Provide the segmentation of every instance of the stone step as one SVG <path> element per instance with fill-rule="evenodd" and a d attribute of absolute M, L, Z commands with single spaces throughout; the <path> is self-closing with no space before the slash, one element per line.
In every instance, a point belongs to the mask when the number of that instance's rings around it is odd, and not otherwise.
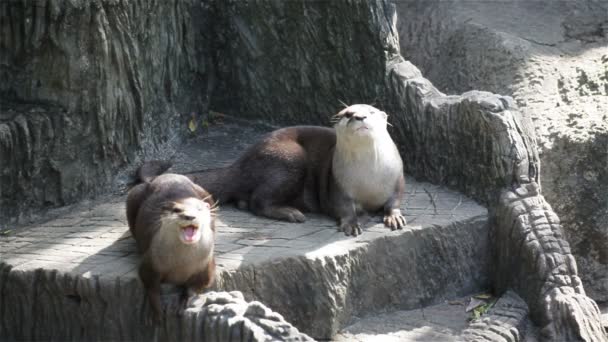
<path fill-rule="evenodd" d="M 315 338 L 330 338 L 356 316 L 388 309 L 414 309 L 483 290 L 489 287 L 488 268 L 490 258 L 488 242 L 488 215 L 486 209 L 465 196 L 441 187 L 407 178 L 403 209 L 408 221 L 406 229 L 392 232 L 381 224 L 379 217 L 372 217 L 359 237 L 353 238 L 336 231 L 335 221 L 322 215 L 309 214 L 306 223 L 296 224 L 257 217 L 228 205 L 221 208 L 218 219 L 216 245 L 218 272 L 216 290 L 241 291 L 247 300 L 258 300 L 281 314 L 299 329 Z M 86 329 L 102 329 L 108 339 L 143 335 L 126 331 L 146 328 L 137 323 L 145 303 L 137 273 L 139 258 L 125 222 L 125 191 L 49 213 L 46 221 L 0 235 L 0 258 L 5 265 L 0 275 L 1 312 L 12 312 L 11 320 L 20 324 L 8 325 L 3 332 L 18 338 L 21 330 L 53 324 L 53 320 L 71 317 L 78 323 L 89 314 L 106 322 Z M 225 165 L 268 128 L 231 123 L 216 126 L 177 149 L 173 171 L 177 172 Z M 41 313 L 29 319 L 29 311 L 20 308 L 33 306 Z M 7 292 L 21 291 L 20 296 L 6 296 Z M 134 322 L 130 327 L 124 327 L 124 322 Z M 45 301 L 45 296 L 55 298 Z"/>
<path fill-rule="evenodd" d="M 461 341 L 460 336 L 468 325 L 471 314 L 465 311 L 466 303 L 469 298 L 459 298 L 452 301 L 413 310 L 399 310 L 355 319 L 354 323 L 343 329 L 335 338 L 334 342 L 373 342 L 377 341 L 390 342 L 437 341 L 448 342 Z"/>
<path fill-rule="evenodd" d="M 353 323 L 338 333 L 334 340 L 338 342 L 355 341 L 355 342 L 390 341 L 410 342 L 419 341 L 432 341 L 453 342 L 476 341 L 513 342 L 519 341 L 530 342 L 538 342 L 538 329 L 529 321 L 527 304 L 513 292 L 509 291 L 499 298 L 491 298 L 486 301 L 493 304 L 490 309 L 477 318 L 473 318 L 473 312 L 467 310 L 472 300 L 477 300 L 469 296 L 414 310 L 401 310 L 372 315 L 355 319 Z"/>

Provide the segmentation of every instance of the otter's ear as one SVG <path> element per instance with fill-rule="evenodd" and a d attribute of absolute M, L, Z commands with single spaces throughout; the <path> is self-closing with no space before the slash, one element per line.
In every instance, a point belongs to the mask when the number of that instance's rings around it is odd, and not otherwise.
<path fill-rule="evenodd" d="M 387 119 L 388 115 L 383 111 L 380 112 L 380 113 L 385 120 Z"/>

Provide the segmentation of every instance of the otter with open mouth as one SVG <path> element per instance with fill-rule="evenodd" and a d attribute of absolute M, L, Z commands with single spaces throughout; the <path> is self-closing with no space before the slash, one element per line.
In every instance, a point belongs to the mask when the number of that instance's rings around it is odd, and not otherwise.
<path fill-rule="evenodd" d="M 135 240 L 142 257 L 139 274 L 148 295 L 156 321 L 160 320 L 161 313 L 160 294 L 160 283 L 168 283 L 185 286 L 181 300 L 182 306 L 187 302 L 189 291 L 200 292 L 212 283 L 215 273 L 214 250 L 215 222 L 212 197 L 208 192 L 183 175 L 165 174 L 155 177 L 158 169 L 166 167 L 149 162 L 140 168 L 138 175 L 142 182 L 129 191 L 127 199 L 127 219 L 131 233 Z"/>

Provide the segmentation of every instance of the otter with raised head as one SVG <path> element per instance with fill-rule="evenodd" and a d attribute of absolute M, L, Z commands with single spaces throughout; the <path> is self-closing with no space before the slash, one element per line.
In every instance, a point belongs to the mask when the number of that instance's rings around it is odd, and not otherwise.
<path fill-rule="evenodd" d="M 160 283 L 168 283 L 185 286 L 181 300 L 183 305 L 187 300 L 189 290 L 200 292 L 211 284 L 215 273 L 214 250 L 215 220 L 212 208 L 213 201 L 209 193 L 183 175 L 171 174 L 156 175 L 167 167 L 153 162 L 146 164 L 139 169 L 138 176 L 142 182 L 131 189 L 128 194 L 126 207 L 128 224 L 142 257 L 139 273 L 150 301 L 156 321 L 160 320 L 161 313 L 160 294 Z"/>
<path fill-rule="evenodd" d="M 373 213 L 382 210 L 384 215 L 384 224 L 394 230 L 403 228 L 407 222 L 401 213 L 400 205 L 405 186 L 402 161 L 397 149 L 387 130 L 387 114 L 369 105 L 359 104 L 347 107 L 334 116 L 334 129 L 315 126 L 299 126 L 283 128 L 272 132 L 250 147 L 229 167 L 193 172 L 186 176 L 206 189 L 221 203 L 235 201 L 240 208 L 247 208 L 257 215 L 293 222 L 305 222 L 304 212 L 321 212 L 336 218 L 341 232 L 355 236 L 361 233 L 358 215 L 368 212 Z"/>

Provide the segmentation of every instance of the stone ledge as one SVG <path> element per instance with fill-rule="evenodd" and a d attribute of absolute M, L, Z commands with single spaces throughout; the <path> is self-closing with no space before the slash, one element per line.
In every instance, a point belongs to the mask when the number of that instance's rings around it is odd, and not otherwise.
<path fill-rule="evenodd" d="M 447 298 L 468 294 L 488 286 L 488 243 L 487 210 L 465 196 L 428 183 L 420 183 L 408 177 L 403 208 L 409 223 L 405 230 L 392 232 L 383 227 L 378 217 L 373 217 L 360 237 L 352 238 L 337 232 L 334 221 L 320 215 L 309 215 L 306 224 L 294 224 L 261 218 L 228 206 L 220 209 L 216 247 L 218 270 L 217 290 L 241 290 L 247 300 L 259 300 L 280 313 L 301 330 L 316 338 L 330 338 L 355 315 L 388 307 L 411 309 L 439 302 Z M 7 265 L 0 282 L 3 297 L 1 305 L 3 312 L 12 312 L 11 322 L 23 322 L 30 313 L 21 311 L 21 307 L 35 307 L 38 312 L 53 312 L 52 303 L 41 298 L 62 296 L 58 301 L 65 310 L 57 317 L 71 316 L 75 309 L 83 315 L 91 315 L 84 304 L 106 308 L 102 316 L 131 320 L 144 304 L 141 286 L 137 278 L 138 256 L 126 223 L 123 195 L 115 195 L 77 206 L 48 221 L 17 230 L 0 238 L 0 257 Z M 178 150 L 175 169 L 185 169 L 182 160 L 197 161 L 204 148 L 204 161 L 192 165 L 207 167 L 223 164 L 235 154 L 228 151 L 239 145 L 232 134 L 221 134 L 237 128 L 230 125 L 214 127 L 214 132 L 193 140 Z M 17 337 L 29 328 L 9 325 L 3 333 Z M 44 320 L 29 319 L 33 325 L 52 324 L 52 316 L 45 316 Z M 6 296 L 16 289 L 22 289 L 22 296 Z M 257 135 L 252 131 L 247 136 L 253 140 Z M 122 335 L 107 335 L 108 338 L 118 338 Z M 76 308 L 66 304 L 76 301 Z"/>

